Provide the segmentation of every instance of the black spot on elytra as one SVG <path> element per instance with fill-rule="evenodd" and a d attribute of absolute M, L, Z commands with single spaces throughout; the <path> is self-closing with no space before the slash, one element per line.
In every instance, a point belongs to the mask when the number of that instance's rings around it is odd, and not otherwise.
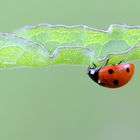
<path fill-rule="evenodd" d="M 128 68 L 126 68 L 126 72 L 128 72 L 129 74 L 130 70 L 129 68 Z"/>
<path fill-rule="evenodd" d="M 109 69 L 108 72 L 109 74 L 113 74 L 115 72 L 111 69 Z"/>
<path fill-rule="evenodd" d="M 118 80 L 114 80 L 113 83 L 115 86 L 118 86 L 119 82 Z"/>

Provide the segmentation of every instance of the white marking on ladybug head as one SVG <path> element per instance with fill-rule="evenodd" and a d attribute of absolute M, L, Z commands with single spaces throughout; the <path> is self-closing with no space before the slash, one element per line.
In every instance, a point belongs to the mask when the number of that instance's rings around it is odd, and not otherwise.
<path fill-rule="evenodd" d="M 96 70 L 92 69 L 90 70 L 90 74 L 94 75 L 95 71 Z"/>

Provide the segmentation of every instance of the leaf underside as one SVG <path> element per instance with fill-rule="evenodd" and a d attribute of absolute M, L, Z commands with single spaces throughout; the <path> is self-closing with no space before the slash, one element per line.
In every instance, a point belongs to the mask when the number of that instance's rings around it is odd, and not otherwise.
<path fill-rule="evenodd" d="M 27 26 L 17 30 L 10 34 L 6 33 L 0 33 L 0 67 L 26 66 L 47 66 L 53 64 L 79 64 L 90 65 L 94 62 L 97 66 L 101 66 L 105 62 L 107 58 L 110 58 L 109 64 L 114 64 L 118 63 L 122 60 L 128 61 L 135 60 L 140 60 L 140 26 L 115 25 L 111 25 L 107 31 L 99 30 L 87 27 L 88 26 L 74 26 L 54 25 L 42 24 L 44 25 L 32 26 Z"/>

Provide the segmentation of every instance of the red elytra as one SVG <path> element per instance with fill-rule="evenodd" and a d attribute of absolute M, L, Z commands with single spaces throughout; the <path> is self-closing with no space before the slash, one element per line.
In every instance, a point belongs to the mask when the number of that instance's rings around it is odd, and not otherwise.
<path fill-rule="evenodd" d="M 118 88 L 122 86 L 123 86 L 129 82 L 132 77 L 134 73 L 134 68 L 135 70 L 134 64 L 114 64 L 116 65 L 111 65 L 107 66 L 107 65 L 100 68 L 90 68 L 89 66 L 88 70 L 88 74 L 91 79 L 100 85 L 105 87 L 112 88 Z"/>

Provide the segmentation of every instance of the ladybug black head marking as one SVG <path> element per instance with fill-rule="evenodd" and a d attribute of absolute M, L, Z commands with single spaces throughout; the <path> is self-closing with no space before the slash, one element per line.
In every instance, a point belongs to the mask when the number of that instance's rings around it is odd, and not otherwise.
<path fill-rule="evenodd" d="M 98 68 L 94 68 L 88 67 L 88 71 L 87 72 L 90 78 L 97 83 L 98 83 L 98 73 L 99 69 Z"/>

